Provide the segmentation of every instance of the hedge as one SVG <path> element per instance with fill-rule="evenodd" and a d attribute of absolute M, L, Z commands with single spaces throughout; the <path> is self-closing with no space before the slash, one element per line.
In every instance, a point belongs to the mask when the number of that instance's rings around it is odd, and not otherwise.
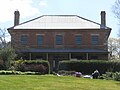
<path fill-rule="evenodd" d="M 109 71 L 110 72 L 120 72 L 120 62 L 113 62 L 109 61 L 97 60 L 71 60 L 67 61 L 60 61 L 59 64 L 59 70 L 74 71 L 80 72 L 84 74 L 92 74 L 94 70 L 98 69 L 97 70 L 101 73 L 99 74 L 104 74 L 104 73 Z"/>
<path fill-rule="evenodd" d="M 0 62 L 0 70 L 4 69 L 4 67 Z"/>
<path fill-rule="evenodd" d="M 48 61 L 42 60 L 18 60 L 17 62 L 16 60 L 15 66 L 16 70 L 24 72 L 29 71 L 33 72 L 37 72 L 41 74 L 48 74 L 50 71 L 50 66 Z"/>
<path fill-rule="evenodd" d="M 34 72 L 29 72 L 31 71 L 27 72 L 15 71 L 14 70 L 10 71 L 12 70 L 0 70 L 0 75 L 38 75 L 38 73 Z"/>

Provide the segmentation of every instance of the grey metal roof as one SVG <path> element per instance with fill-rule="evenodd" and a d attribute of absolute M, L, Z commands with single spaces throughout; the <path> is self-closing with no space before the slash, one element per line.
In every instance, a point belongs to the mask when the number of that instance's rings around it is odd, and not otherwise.
<path fill-rule="evenodd" d="M 84 18 L 76 15 L 44 15 L 39 17 L 38 17 L 34 19 L 28 21 L 20 24 L 11 28 L 8 29 L 100 29 L 100 24 L 90 20 Z M 107 26 L 106 28 L 108 28 Z"/>
<path fill-rule="evenodd" d="M 27 50 L 20 50 L 17 52 L 32 52 L 30 53 L 34 52 L 47 53 L 55 53 L 59 52 L 60 53 L 64 52 L 69 53 L 70 51 L 70 53 L 74 52 L 78 52 L 83 53 L 81 52 L 86 53 L 108 53 L 108 51 L 101 50 L 93 49 L 29 49 Z"/>

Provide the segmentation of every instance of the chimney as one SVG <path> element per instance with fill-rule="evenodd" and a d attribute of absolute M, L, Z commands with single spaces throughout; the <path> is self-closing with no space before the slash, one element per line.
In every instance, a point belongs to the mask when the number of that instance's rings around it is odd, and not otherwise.
<path fill-rule="evenodd" d="M 105 11 L 101 11 L 101 23 L 100 27 L 101 29 L 105 29 L 106 25 L 106 12 Z"/>
<path fill-rule="evenodd" d="M 14 13 L 14 26 L 18 25 L 19 24 L 19 20 L 20 14 L 18 10 L 17 9 Z"/>

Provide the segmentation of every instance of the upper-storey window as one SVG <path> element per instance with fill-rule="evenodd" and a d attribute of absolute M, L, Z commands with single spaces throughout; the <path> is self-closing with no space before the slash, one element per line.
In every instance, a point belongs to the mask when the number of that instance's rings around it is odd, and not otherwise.
<path fill-rule="evenodd" d="M 99 35 L 92 35 L 91 39 L 91 43 L 94 45 L 100 44 L 99 43 Z"/>
<path fill-rule="evenodd" d="M 38 45 L 42 45 L 43 43 L 43 35 L 37 35 L 37 43 Z"/>
<path fill-rule="evenodd" d="M 61 35 L 56 35 L 56 45 L 62 45 L 63 43 L 63 36 Z"/>
<path fill-rule="evenodd" d="M 80 35 L 76 35 L 75 38 L 75 43 L 78 45 L 82 44 L 82 36 Z"/>
<path fill-rule="evenodd" d="M 28 35 L 21 35 L 21 44 L 24 45 L 28 44 Z"/>

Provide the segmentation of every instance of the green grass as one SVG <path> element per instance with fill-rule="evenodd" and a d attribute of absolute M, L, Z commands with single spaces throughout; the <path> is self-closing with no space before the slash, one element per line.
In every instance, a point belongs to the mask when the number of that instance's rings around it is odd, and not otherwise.
<path fill-rule="evenodd" d="M 63 76 L 59 77 L 50 75 L 42 75 L 44 76 L 40 75 L 0 75 L 0 90 L 120 90 L 120 82 L 113 81 L 109 80 L 101 80 L 89 79 L 79 78 L 67 76 Z"/>

